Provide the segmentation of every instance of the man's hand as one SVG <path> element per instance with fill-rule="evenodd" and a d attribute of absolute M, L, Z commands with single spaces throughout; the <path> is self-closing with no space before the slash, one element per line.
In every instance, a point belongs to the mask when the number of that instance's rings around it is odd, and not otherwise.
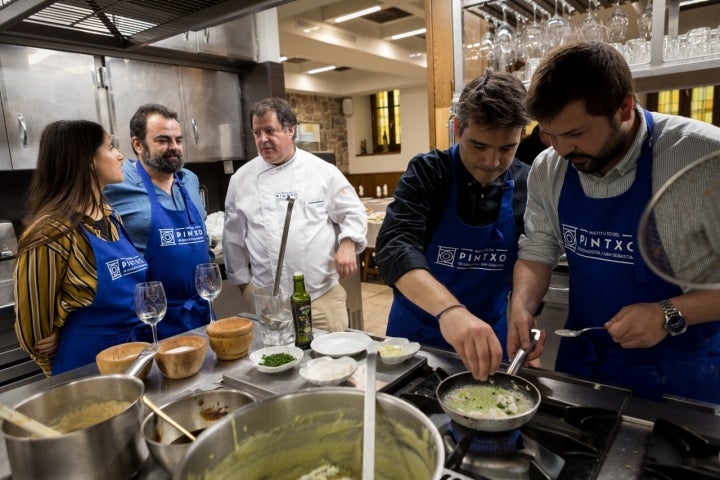
<path fill-rule="evenodd" d="M 349 277 L 357 271 L 357 257 L 355 251 L 355 244 L 350 238 L 345 238 L 340 243 L 335 256 L 335 266 L 337 271 L 341 278 Z"/>
<path fill-rule="evenodd" d="M 530 330 L 535 327 L 534 317 L 530 313 L 525 310 L 519 309 L 511 309 L 508 328 L 508 335 L 507 344 L 508 356 L 512 359 L 520 348 L 528 349 L 531 343 L 530 338 Z M 540 363 L 539 358 L 542 353 L 547 333 L 542 329 L 540 338 L 531 352 L 529 352 L 525 364 L 534 367 L 540 367 Z"/>
<path fill-rule="evenodd" d="M 659 303 L 641 303 L 623 307 L 620 311 L 607 322 L 605 326 L 615 342 L 627 349 L 632 348 L 648 348 L 657 344 L 669 334 L 663 327 L 665 318 Z"/>
<path fill-rule="evenodd" d="M 459 355 L 464 364 L 476 379 L 483 381 L 496 372 L 502 360 L 502 348 L 498 339 L 490 325 L 476 317 L 464 308 L 453 308 L 442 314 L 439 321 L 441 334 Z"/>

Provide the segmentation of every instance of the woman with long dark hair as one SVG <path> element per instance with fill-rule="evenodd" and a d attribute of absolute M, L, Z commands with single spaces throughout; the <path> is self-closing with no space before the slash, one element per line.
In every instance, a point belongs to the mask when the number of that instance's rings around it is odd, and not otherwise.
<path fill-rule="evenodd" d="M 121 182 L 123 156 L 116 148 L 112 139 L 100 124 L 83 120 L 60 120 L 47 125 L 41 136 L 37 165 L 31 183 L 25 229 L 20 238 L 18 259 L 15 274 L 16 333 L 22 348 L 29 352 L 47 375 L 59 373 L 93 362 L 97 353 L 107 347 L 130 340 L 144 326 L 136 317 L 133 306 L 133 291 L 136 283 L 144 281 L 147 266 L 125 234 L 120 218 L 104 201 L 102 192 L 105 185 Z"/>

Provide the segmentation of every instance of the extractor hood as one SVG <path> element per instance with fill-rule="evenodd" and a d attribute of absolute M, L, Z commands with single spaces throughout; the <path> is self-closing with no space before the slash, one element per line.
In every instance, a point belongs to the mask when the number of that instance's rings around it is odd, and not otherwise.
<path fill-rule="evenodd" d="M 286 3 L 291 0 L 0 0 L 0 34 L 5 36 L 38 40 L 54 43 L 72 44 L 123 50 L 134 50 L 166 38 L 189 31 L 207 28 Z"/>

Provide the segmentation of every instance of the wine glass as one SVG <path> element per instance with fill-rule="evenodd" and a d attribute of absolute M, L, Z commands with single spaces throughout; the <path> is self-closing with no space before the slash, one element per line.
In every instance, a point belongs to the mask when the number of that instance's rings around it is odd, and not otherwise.
<path fill-rule="evenodd" d="M 608 20 L 607 24 L 609 31 L 609 39 L 611 43 L 623 43 L 625 40 L 629 24 L 629 20 L 627 16 L 623 11 L 621 7 L 620 0 L 618 0 L 616 7 Z"/>
<path fill-rule="evenodd" d="M 157 344 L 157 324 L 164 318 L 167 308 L 167 301 L 163 286 L 160 281 L 151 281 L 136 284 L 135 288 L 134 297 L 135 310 L 138 317 L 142 322 L 151 326 L 153 338 L 153 342 Z"/>
<path fill-rule="evenodd" d="M 216 263 L 204 263 L 196 266 L 195 275 L 195 284 L 197 292 L 201 297 L 209 302 L 210 312 L 210 321 L 214 321 L 213 306 L 213 300 L 220 294 L 222 287 L 222 279 L 219 267 Z"/>
<path fill-rule="evenodd" d="M 545 36 L 546 50 L 549 51 L 556 47 L 564 45 L 572 40 L 572 27 L 569 21 L 565 17 L 558 14 L 558 0 L 555 0 L 555 12 L 553 16 L 545 22 Z"/>
<path fill-rule="evenodd" d="M 637 21 L 637 25 L 639 37 L 649 41 L 651 39 L 652 31 L 652 13 L 653 7 L 652 0 L 648 0 L 644 8 L 639 15 Z"/>
<path fill-rule="evenodd" d="M 596 9 L 597 7 L 594 0 L 590 0 L 586 17 L 581 21 L 580 31 L 582 39 L 586 41 L 594 41 L 603 42 L 607 40 L 606 28 L 598 17 Z"/>

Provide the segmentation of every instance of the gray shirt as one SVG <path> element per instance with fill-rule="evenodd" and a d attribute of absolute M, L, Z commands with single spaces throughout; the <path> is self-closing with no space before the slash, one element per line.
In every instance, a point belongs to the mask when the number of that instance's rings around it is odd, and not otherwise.
<path fill-rule="evenodd" d="M 675 204 L 656 220 L 673 271 L 685 278 L 699 279 L 708 275 L 718 276 L 720 270 L 709 267 L 717 260 L 719 248 L 712 249 L 708 244 L 707 237 L 711 239 L 710 243 L 720 247 L 719 207 L 712 209 L 701 192 L 707 191 L 709 187 L 685 182 L 671 193 L 682 200 L 681 205 Z M 528 201 L 524 218 L 525 230 L 519 241 L 519 258 L 542 263 L 554 267 L 563 251 L 563 241 L 558 214 L 559 199 L 569 162 L 558 155 L 554 149 L 548 149 L 538 156 L 531 169 L 528 179 Z M 652 144 L 653 152 L 652 189 L 655 193 L 677 172 L 697 159 L 720 151 L 720 129 L 710 124 L 682 117 L 652 113 L 654 121 Z M 581 185 L 585 194 L 592 198 L 610 198 L 626 192 L 634 182 L 637 162 L 648 130 L 643 120 L 631 147 L 619 163 L 604 176 L 578 172 Z M 705 170 L 717 171 L 718 162 L 705 163 Z M 705 183 L 711 182 L 713 175 L 700 175 Z M 720 190 L 715 195 L 715 204 L 720 204 Z M 637 107 L 636 112 L 643 119 L 642 111 Z M 689 232 L 705 232 L 698 236 Z M 683 213 L 675 213 L 679 207 Z"/>

